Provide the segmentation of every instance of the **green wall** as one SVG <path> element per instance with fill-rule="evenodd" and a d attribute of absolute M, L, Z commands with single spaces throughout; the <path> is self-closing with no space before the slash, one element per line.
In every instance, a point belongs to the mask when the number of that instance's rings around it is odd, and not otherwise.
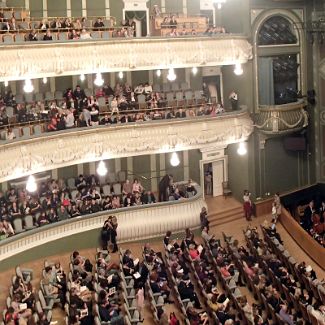
<path fill-rule="evenodd" d="M 72 17 L 81 17 L 82 15 L 82 1 L 78 0 L 71 0 L 71 13 Z"/>
<path fill-rule="evenodd" d="M 200 184 L 200 165 L 199 161 L 202 159 L 202 155 L 200 151 L 201 150 L 190 150 L 188 151 L 189 157 L 189 174 L 191 179 L 199 184 Z"/>
<path fill-rule="evenodd" d="M 144 83 L 149 81 L 149 71 L 147 70 L 143 70 L 145 71 L 133 71 L 131 74 L 132 81 L 132 85 L 135 86 L 141 83 Z"/>
<path fill-rule="evenodd" d="M 48 17 L 66 17 L 67 15 L 67 1 L 65 0 L 57 0 L 53 1 L 48 1 L 47 3 Z"/>
<path fill-rule="evenodd" d="M 8 7 L 25 7 L 25 0 L 7 0 L 6 3 Z"/>
<path fill-rule="evenodd" d="M 183 7 L 182 0 L 165 0 L 165 3 L 166 13 L 182 13 L 183 11 Z"/>
<path fill-rule="evenodd" d="M 43 1 L 41 0 L 30 0 L 30 16 L 32 17 L 36 17 L 41 19 L 42 16 L 43 18 Z"/>
<path fill-rule="evenodd" d="M 87 12 L 87 16 L 90 17 L 104 16 L 105 14 L 105 0 L 95 0 L 97 1 L 91 0 L 87 0 L 86 2 Z"/>
<path fill-rule="evenodd" d="M 235 198 L 241 201 L 242 200 L 243 192 L 246 189 L 252 190 L 250 187 L 248 174 L 249 170 L 249 160 L 248 155 L 239 156 L 237 152 L 238 144 L 232 144 L 227 147 L 226 151 L 226 155 L 228 155 L 228 177 L 229 185 L 232 191 Z"/>

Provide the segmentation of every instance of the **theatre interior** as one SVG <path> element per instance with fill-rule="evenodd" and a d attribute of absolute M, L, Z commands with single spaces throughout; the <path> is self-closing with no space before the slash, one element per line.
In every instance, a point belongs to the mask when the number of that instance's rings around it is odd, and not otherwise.
<path fill-rule="evenodd" d="M 325 0 L 0 0 L 0 325 L 154 325 L 284 325 L 325 325 Z"/>

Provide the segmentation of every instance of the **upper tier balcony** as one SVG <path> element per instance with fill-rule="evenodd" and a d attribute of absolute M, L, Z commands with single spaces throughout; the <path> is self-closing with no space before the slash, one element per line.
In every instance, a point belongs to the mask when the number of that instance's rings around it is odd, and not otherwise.
<path fill-rule="evenodd" d="M 53 133 L 45 133 L 41 135 L 35 135 L 28 139 L 12 141 L 0 146 L 0 182 L 18 178 L 39 172 L 76 164 L 114 158 L 186 150 L 208 148 L 225 148 L 229 144 L 245 141 L 253 131 L 253 123 L 247 111 L 243 110 L 220 114 L 215 117 L 206 116 L 180 119 L 142 122 L 133 123 L 98 126 L 60 131 Z"/>
<path fill-rule="evenodd" d="M 13 43 L 4 43 L 0 47 L 0 60 L 1 64 L 0 75 L 0 81 L 31 79 L 37 78 L 105 72 L 162 69 L 201 66 L 233 65 L 237 63 L 245 63 L 252 58 L 252 47 L 245 36 L 230 34 L 220 34 L 213 36 L 186 36 L 171 38 L 157 37 L 135 38 L 122 38 L 61 41 L 48 41 Z"/>
<path fill-rule="evenodd" d="M 261 105 L 257 114 L 255 114 L 255 126 L 263 133 L 269 135 L 280 135 L 292 133 L 296 132 L 302 129 L 308 125 L 308 117 L 307 113 L 305 109 L 306 104 L 304 100 L 299 100 L 299 101 L 287 104 L 281 105 L 273 105 L 269 106 L 265 105 Z"/>

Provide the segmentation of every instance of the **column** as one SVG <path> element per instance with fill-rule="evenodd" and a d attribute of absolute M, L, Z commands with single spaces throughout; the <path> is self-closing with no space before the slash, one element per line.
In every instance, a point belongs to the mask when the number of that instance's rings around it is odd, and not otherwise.
<path fill-rule="evenodd" d="M 116 74 L 114 73 L 110 73 L 110 86 L 114 89 L 116 82 Z"/>
<path fill-rule="evenodd" d="M 110 17 L 110 0 L 105 0 L 105 15 L 107 19 Z"/>
<path fill-rule="evenodd" d="M 77 170 L 78 176 L 81 175 L 83 175 L 84 171 L 83 164 L 78 164 L 77 166 Z"/>
<path fill-rule="evenodd" d="M 134 178 L 133 171 L 133 157 L 127 157 L 127 174 L 132 176 L 132 180 Z"/>
<path fill-rule="evenodd" d="M 89 171 L 90 175 L 96 174 L 96 163 L 94 162 L 90 162 L 89 165 Z"/>
<path fill-rule="evenodd" d="M 9 81 L 8 87 L 10 87 L 10 90 L 11 88 L 13 94 L 16 95 L 17 93 L 17 82 L 15 81 Z"/>
<path fill-rule="evenodd" d="M 117 172 L 121 171 L 121 158 L 115 158 L 115 173 L 119 173 Z"/>
<path fill-rule="evenodd" d="M 25 0 L 25 6 L 24 4 L 25 8 L 25 9 L 29 10 L 30 8 L 30 0 Z"/>
<path fill-rule="evenodd" d="M 40 79 L 35 79 L 31 81 L 33 82 L 32 83 L 34 87 L 34 93 L 39 93 L 39 83 L 44 81 L 40 81 Z"/>
<path fill-rule="evenodd" d="M 73 75 L 72 78 L 72 87 L 74 90 L 79 83 L 79 76 L 77 75 Z"/>
<path fill-rule="evenodd" d="M 45 19 L 48 15 L 47 8 L 47 0 L 43 0 L 43 16 Z"/>
<path fill-rule="evenodd" d="M 191 89 L 191 68 L 185 68 L 185 80 Z"/>
<path fill-rule="evenodd" d="M 160 175 L 161 177 L 165 175 L 166 173 L 166 154 L 164 153 L 160 154 L 159 153 L 160 169 Z"/>
<path fill-rule="evenodd" d="M 131 71 L 127 71 L 126 74 L 126 80 L 129 85 L 132 85 L 132 78 Z"/>
<path fill-rule="evenodd" d="M 151 156 L 150 154 L 150 168 L 151 186 L 151 190 L 154 192 L 156 192 L 158 189 L 157 172 L 156 167 L 156 154 L 152 154 Z"/>
<path fill-rule="evenodd" d="M 93 79 L 93 75 L 92 74 L 88 74 L 87 76 L 86 74 L 86 82 L 87 88 L 91 89 L 92 91 L 94 87 Z"/>
<path fill-rule="evenodd" d="M 149 70 L 149 77 L 148 75 L 149 80 L 149 84 L 153 85 L 151 84 L 153 84 L 154 76 L 154 71 L 153 70 Z"/>
<path fill-rule="evenodd" d="M 87 17 L 87 5 L 86 0 L 82 0 L 82 15 L 83 17 Z"/>
<path fill-rule="evenodd" d="M 162 70 L 162 77 L 163 83 L 167 83 L 168 81 L 167 77 L 168 73 L 168 71 L 169 70 L 166 69 Z"/>
<path fill-rule="evenodd" d="M 161 0 L 161 12 L 164 13 L 166 12 L 166 7 L 165 0 Z"/>
<path fill-rule="evenodd" d="M 190 178 L 189 175 L 189 155 L 188 150 L 184 150 L 183 153 L 183 163 L 184 179 L 185 181 L 189 179 Z"/>
<path fill-rule="evenodd" d="M 50 79 L 49 77 L 50 87 L 50 91 L 54 93 L 56 88 L 55 83 L 55 77 L 51 77 Z"/>
<path fill-rule="evenodd" d="M 59 176 L 58 178 L 58 169 L 55 169 L 51 170 L 51 175 L 52 179 L 58 180 Z"/>
<path fill-rule="evenodd" d="M 71 5 L 71 0 L 66 0 L 67 8 L 67 17 L 71 17 L 72 16 Z"/>
<path fill-rule="evenodd" d="M 187 15 L 187 0 L 183 0 L 182 5 L 183 3 L 183 11 L 184 15 Z"/>

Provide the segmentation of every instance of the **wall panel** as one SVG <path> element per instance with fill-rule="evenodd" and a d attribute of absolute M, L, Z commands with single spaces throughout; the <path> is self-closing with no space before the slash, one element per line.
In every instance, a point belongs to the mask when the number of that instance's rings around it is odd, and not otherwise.
<path fill-rule="evenodd" d="M 80 0 L 71 0 L 71 13 L 72 17 L 81 17 L 82 15 L 82 1 Z"/>
<path fill-rule="evenodd" d="M 92 0 L 88 0 L 86 1 L 87 9 L 87 16 L 90 17 L 105 16 L 105 0 L 95 0 L 97 1 Z M 118 0 L 117 2 L 119 2 Z"/>
<path fill-rule="evenodd" d="M 43 17 L 43 1 L 41 0 L 30 0 L 30 15 L 31 17 L 35 17 L 39 18 Z"/>
<path fill-rule="evenodd" d="M 51 0 L 47 0 L 48 17 L 66 17 L 67 15 L 67 1 L 65 0 L 54 0 L 56 1 Z"/>

